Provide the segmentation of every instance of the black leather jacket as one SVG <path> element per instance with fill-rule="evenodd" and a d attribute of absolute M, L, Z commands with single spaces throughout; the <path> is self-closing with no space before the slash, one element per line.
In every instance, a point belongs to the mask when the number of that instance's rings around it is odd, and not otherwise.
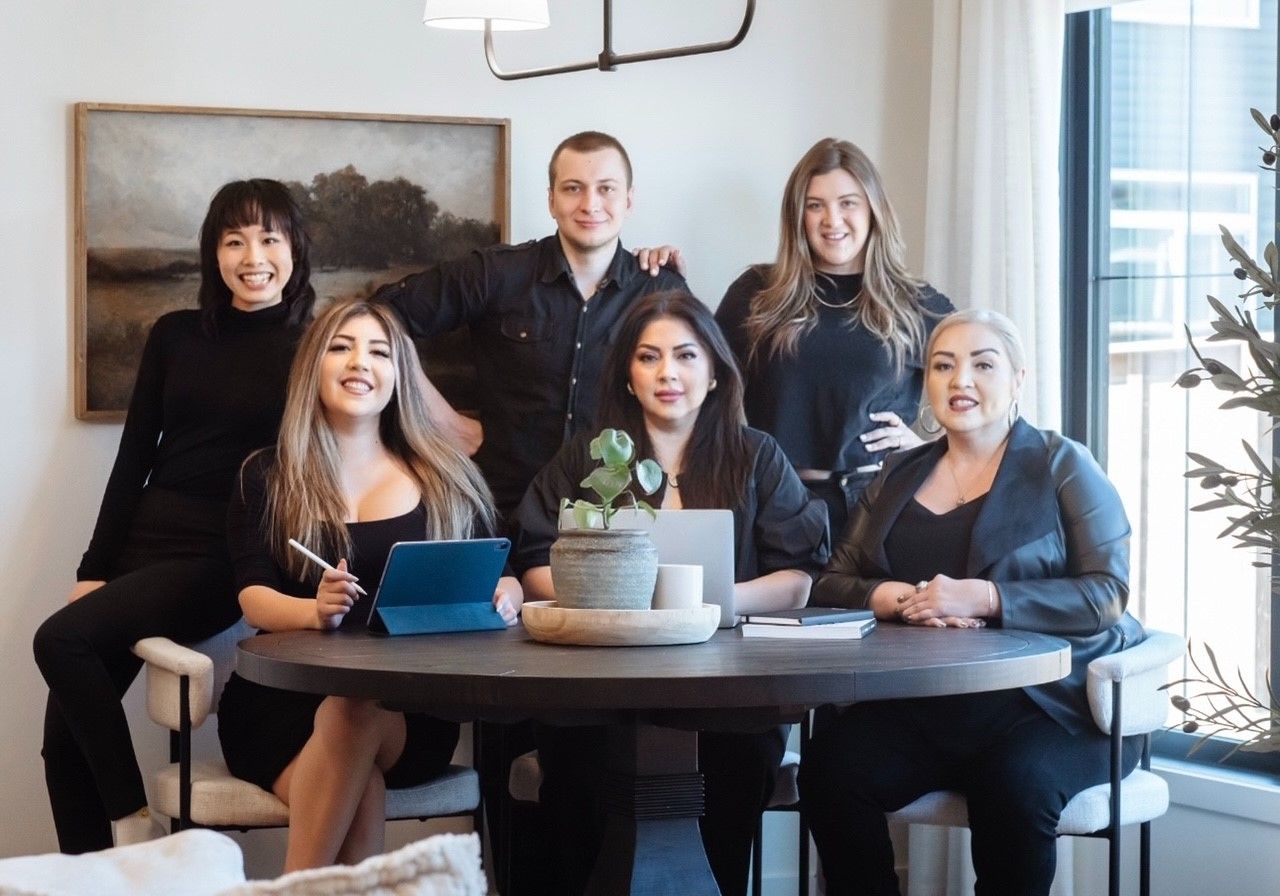
<path fill-rule="evenodd" d="M 1001 617 L 988 624 L 1052 634 L 1068 641 L 1072 649 L 1071 673 L 1061 681 L 1025 688 L 1028 695 L 1066 729 L 1074 734 L 1093 726 L 1086 698 L 1086 670 L 1090 660 L 1131 647 L 1146 637 L 1139 622 L 1127 613 L 1129 524 L 1117 492 L 1085 447 L 1056 433 L 1038 430 L 1018 419 L 988 496 L 974 523 L 966 576 L 994 581 L 1002 599 Z M 891 457 L 876 480 L 866 489 L 831 560 L 814 587 L 811 605 L 864 608 L 874 588 L 883 581 L 898 579 L 889 568 L 883 543 L 900 513 L 947 450 L 946 438 Z"/>

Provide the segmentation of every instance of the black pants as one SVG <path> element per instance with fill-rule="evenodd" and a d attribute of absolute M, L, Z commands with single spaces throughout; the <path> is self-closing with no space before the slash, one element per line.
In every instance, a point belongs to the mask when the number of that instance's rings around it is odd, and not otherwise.
<path fill-rule="evenodd" d="M 875 471 L 862 474 L 852 473 L 847 474 L 833 473 L 830 478 L 817 480 L 804 479 L 804 484 L 813 497 L 823 500 L 828 509 L 829 527 L 832 549 L 837 545 L 844 534 L 849 517 L 867 485 L 878 475 Z"/>
<path fill-rule="evenodd" d="M 772 794 L 785 747 L 786 726 L 759 733 L 698 733 L 698 763 L 705 783 L 705 811 L 700 823 L 703 845 L 722 895 L 733 896 L 747 892 L 751 845 L 759 818 Z M 597 726 L 557 727 L 539 725 L 535 728 L 543 777 L 540 798 L 553 840 L 551 858 L 560 877 L 557 893 L 574 896 L 584 891 L 601 844 L 605 816 L 597 797 L 605 769 L 602 762 L 607 730 Z"/>
<path fill-rule="evenodd" d="M 147 805 L 143 785 L 121 700 L 142 664 L 129 650 L 141 637 L 164 636 L 184 643 L 205 639 L 232 625 L 240 615 L 225 547 L 225 503 L 148 490 L 144 497 L 126 550 L 107 584 L 55 613 L 38 628 L 34 640 L 35 659 L 50 689 L 45 719 L 42 758 L 60 849 L 67 853 L 82 853 L 112 846 L 110 823 Z"/>
<path fill-rule="evenodd" d="M 949 788 L 965 795 L 968 803 L 977 896 L 1030 896 L 1048 893 L 1055 875 L 1057 821 L 1067 802 L 1080 791 L 1109 780 L 1109 738 L 1094 729 L 1074 736 L 1035 705 L 1020 689 L 983 694 L 858 704 L 828 721 L 805 746 L 800 773 L 801 802 L 821 858 L 829 896 L 896 896 L 899 892 L 885 812 L 901 808 L 925 793 Z M 1139 738 L 1127 738 L 1122 762 L 1126 773 L 1137 765 Z"/>

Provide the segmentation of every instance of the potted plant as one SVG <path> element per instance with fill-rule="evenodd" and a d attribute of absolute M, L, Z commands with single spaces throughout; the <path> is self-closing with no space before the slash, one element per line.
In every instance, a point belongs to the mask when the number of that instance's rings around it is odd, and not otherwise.
<path fill-rule="evenodd" d="M 571 509 L 575 527 L 562 529 L 550 552 L 550 565 L 558 606 L 581 609 L 649 609 L 657 573 L 657 552 L 646 529 L 614 528 L 610 525 L 621 505 L 654 514 L 653 508 L 630 491 L 633 481 L 646 496 L 654 493 L 662 483 L 662 468 L 652 459 L 637 460 L 634 442 L 626 432 L 607 428 L 589 443 L 590 458 L 601 463 L 579 485 L 596 493 L 600 501 L 561 499 L 560 518 Z"/>
<path fill-rule="evenodd" d="M 1252 692 L 1239 672 L 1234 677 L 1224 672 L 1209 645 L 1202 646 L 1208 661 L 1202 663 L 1191 657 L 1195 675 L 1172 683 L 1166 687 L 1190 685 L 1190 696 L 1172 695 L 1173 705 L 1183 714 L 1182 731 L 1204 734 L 1205 739 L 1226 731 L 1248 735 L 1234 750 L 1261 751 L 1280 749 L 1280 708 L 1268 675 L 1265 691 Z M 1280 507 L 1277 503 L 1280 468 L 1273 457 L 1266 461 L 1245 441 L 1246 462 L 1238 470 L 1194 452 L 1187 454 L 1196 466 L 1184 473 L 1214 495 L 1192 511 L 1228 510 L 1229 524 L 1219 537 L 1233 537 L 1238 547 L 1262 551 L 1263 557 L 1254 561 L 1255 566 L 1270 567 L 1280 548 Z M 1187 339 L 1200 365 L 1183 373 L 1175 385 L 1193 389 L 1205 381 L 1230 395 L 1221 408 L 1248 407 L 1271 417 L 1273 433 L 1280 424 L 1280 343 L 1261 334 L 1248 307 L 1232 310 L 1212 295 L 1207 298 L 1216 315 L 1208 342 L 1243 342 L 1255 369 L 1240 373 L 1220 361 L 1202 356 L 1187 327 Z M 1266 309 L 1275 309 L 1280 285 L 1280 260 L 1274 240 L 1266 245 L 1261 264 L 1249 255 L 1223 226 L 1222 243 L 1235 263 L 1234 276 L 1247 286 L 1239 296 L 1242 304 L 1258 302 Z M 1275 171 L 1280 136 L 1280 115 L 1265 116 L 1254 108 L 1250 114 L 1266 136 L 1267 146 L 1260 147 L 1262 168 Z"/>

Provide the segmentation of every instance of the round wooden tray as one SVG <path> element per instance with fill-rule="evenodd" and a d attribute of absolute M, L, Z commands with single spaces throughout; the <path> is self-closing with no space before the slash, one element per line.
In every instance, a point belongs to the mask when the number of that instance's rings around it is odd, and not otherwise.
<path fill-rule="evenodd" d="M 651 610 L 574 609 L 558 607 L 555 601 L 532 601 L 523 603 L 522 616 L 525 628 L 534 639 L 545 643 L 594 646 L 643 646 L 705 643 L 717 629 L 720 617 L 720 608 L 716 605 L 704 604 L 697 608 Z"/>

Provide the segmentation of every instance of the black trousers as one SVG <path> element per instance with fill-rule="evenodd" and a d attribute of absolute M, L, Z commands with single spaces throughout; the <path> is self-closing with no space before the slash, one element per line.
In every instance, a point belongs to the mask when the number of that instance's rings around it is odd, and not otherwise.
<path fill-rule="evenodd" d="M 698 763 L 705 782 L 705 811 L 700 823 L 703 845 L 721 893 L 727 896 L 747 893 L 751 845 L 759 818 L 772 794 L 785 747 L 787 726 L 758 733 L 698 732 Z M 551 857 L 560 878 L 556 892 L 570 896 L 583 893 L 600 847 L 605 817 L 597 795 L 604 773 L 603 758 L 607 730 L 599 726 L 559 727 L 538 725 L 535 729 L 543 778 L 540 797 L 553 842 Z"/>
<path fill-rule="evenodd" d="M 828 509 L 829 527 L 832 549 L 838 544 L 844 533 L 849 518 L 862 493 L 878 473 L 872 472 L 862 474 L 852 473 L 847 474 L 833 473 L 830 478 L 818 480 L 804 480 L 804 484 L 813 497 L 823 500 Z"/>
<path fill-rule="evenodd" d="M 163 636 L 182 642 L 200 641 L 232 625 L 240 616 L 225 543 L 225 503 L 151 490 L 144 497 L 127 547 L 107 584 L 57 611 L 38 628 L 33 643 L 36 662 L 50 690 L 45 718 L 42 758 L 60 849 L 69 854 L 103 849 L 112 846 L 110 822 L 146 806 L 146 797 L 121 700 L 142 665 L 129 648 L 142 637 Z"/>
<path fill-rule="evenodd" d="M 1094 729 L 1074 736 L 1047 715 L 1019 689 L 984 694 L 859 704 L 827 720 L 805 747 L 799 780 L 802 804 L 821 859 L 829 896 L 896 896 L 899 891 L 885 813 L 903 807 L 925 793 L 947 788 L 967 796 L 977 896 L 1030 896 L 1049 893 L 1056 869 L 1056 826 L 1063 807 L 1076 793 L 1109 779 L 1109 738 Z M 1137 765 L 1140 740 L 1127 738 L 1122 761 L 1126 773 Z"/>

